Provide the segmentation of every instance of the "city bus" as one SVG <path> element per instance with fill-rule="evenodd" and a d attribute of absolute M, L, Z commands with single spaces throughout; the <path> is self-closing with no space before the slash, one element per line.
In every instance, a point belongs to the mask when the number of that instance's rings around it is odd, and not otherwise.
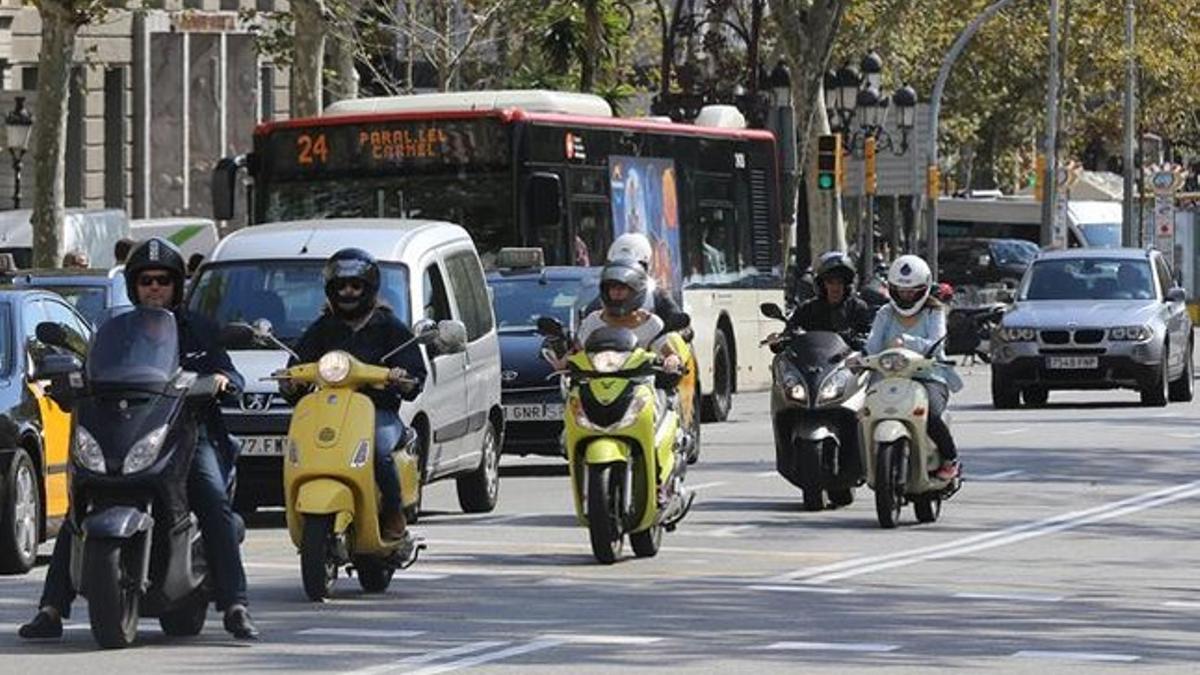
<path fill-rule="evenodd" d="M 782 302 L 784 234 L 781 223 L 780 182 L 774 135 L 767 131 L 615 117 L 602 97 L 537 90 L 417 95 L 343 101 L 330 106 L 321 117 L 265 123 L 256 129 L 252 155 L 222 160 L 213 177 L 214 216 L 232 219 L 239 170 L 246 169 L 249 223 L 336 217 L 386 217 L 429 218 L 459 223 L 470 232 L 487 268 L 503 246 L 540 247 L 548 265 L 601 265 L 612 239 L 625 232 L 644 232 L 654 244 L 653 275 L 659 285 L 671 291 L 692 317 L 706 420 L 724 420 L 735 392 L 762 389 L 770 384 L 770 355 L 758 342 L 779 327 L 758 314 L 760 302 Z"/>

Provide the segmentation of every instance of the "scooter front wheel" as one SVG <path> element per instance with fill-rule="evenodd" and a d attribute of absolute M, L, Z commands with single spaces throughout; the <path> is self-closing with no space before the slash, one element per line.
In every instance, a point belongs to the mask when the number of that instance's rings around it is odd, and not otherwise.
<path fill-rule="evenodd" d="M 395 568 L 379 558 L 370 556 L 362 556 L 355 559 L 354 563 L 360 586 L 365 593 L 382 593 L 386 591 L 394 575 Z"/>
<path fill-rule="evenodd" d="M 880 526 L 885 529 L 895 528 L 899 521 L 903 504 L 902 493 L 904 486 L 904 458 L 907 447 L 907 440 L 901 440 L 878 447 L 875 467 L 876 471 L 874 488 L 877 515 Z"/>
<path fill-rule="evenodd" d="M 331 551 L 334 519 L 330 513 L 319 515 L 305 515 L 301 551 L 301 568 L 304 590 L 309 599 L 315 602 L 321 602 L 329 596 L 333 583 L 336 578 L 338 566 L 332 559 Z"/>
<path fill-rule="evenodd" d="M 587 516 L 591 546 L 594 555 L 598 561 L 604 564 L 613 564 L 623 550 L 623 533 L 621 527 L 622 505 L 622 480 L 625 472 L 618 470 L 622 465 L 617 464 L 588 465 Z"/>
<path fill-rule="evenodd" d="M 92 539 L 86 544 L 82 586 L 87 590 L 88 609 L 91 631 L 96 642 L 104 649 L 118 649 L 130 646 L 135 641 L 138 625 L 140 596 L 136 584 L 126 577 L 127 572 L 122 563 L 122 546 L 125 540 L 109 539 Z"/>

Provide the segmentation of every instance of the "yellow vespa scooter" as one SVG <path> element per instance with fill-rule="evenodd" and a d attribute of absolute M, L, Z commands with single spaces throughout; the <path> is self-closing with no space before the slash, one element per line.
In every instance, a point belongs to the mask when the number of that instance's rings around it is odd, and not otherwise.
<path fill-rule="evenodd" d="M 324 354 L 317 362 L 298 364 L 275 373 L 271 377 L 315 386 L 296 404 L 289 429 L 283 467 L 286 516 L 290 537 L 300 551 L 302 580 L 306 594 L 312 601 L 321 601 L 329 595 L 340 567 L 353 566 L 364 592 L 385 592 L 396 570 L 411 566 L 424 546 L 420 541 L 390 541 L 381 538 L 379 519 L 379 495 L 374 476 L 375 405 L 360 389 L 387 385 L 389 368 L 363 363 L 346 352 L 337 350 Z M 421 480 L 415 434 L 411 432 L 393 452 L 400 482 L 403 508 L 413 507 L 419 497 Z M 416 344 L 428 344 L 442 337 L 439 326 L 430 321 L 416 324 L 414 337 L 380 360 Z M 272 336 L 269 324 L 260 320 L 253 328 L 256 338 L 287 347 Z M 457 334 L 453 325 L 447 333 Z"/>

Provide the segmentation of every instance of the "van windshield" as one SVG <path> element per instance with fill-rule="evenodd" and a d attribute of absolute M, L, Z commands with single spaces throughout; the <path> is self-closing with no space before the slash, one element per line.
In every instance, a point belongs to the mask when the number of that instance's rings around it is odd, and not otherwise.
<path fill-rule="evenodd" d="M 324 260 L 259 260 L 230 263 L 216 263 L 207 267 L 195 282 L 188 300 L 189 309 L 206 316 L 221 325 L 236 321 L 249 322 L 265 318 L 271 322 L 276 336 L 290 345 L 319 317 L 325 305 L 324 283 L 322 275 Z M 380 264 L 382 275 L 380 300 L 390 306 L 398 317 L 407 324 L 410 320 L 408 271 L 404 265 Z"/>

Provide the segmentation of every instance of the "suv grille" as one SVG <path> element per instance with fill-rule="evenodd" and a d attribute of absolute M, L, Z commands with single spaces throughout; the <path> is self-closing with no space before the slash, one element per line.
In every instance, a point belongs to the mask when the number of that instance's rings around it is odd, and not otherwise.
<path fill-rule="evenodd" d="M 1104 331 L 1096 329 L 1087 329 L 1085 330 L 1077 330 L 1074 337 L 1076 344 L 1097 344 L 1103 341 L 1104 337 Z"/>
<path fill-rule="evenodd" d="M 1067 344 L 1069 341 L 1069 332 L 1064 330 L 1045 330 L 1041 332 L 1042 341 L 1047 344 Z"/>

